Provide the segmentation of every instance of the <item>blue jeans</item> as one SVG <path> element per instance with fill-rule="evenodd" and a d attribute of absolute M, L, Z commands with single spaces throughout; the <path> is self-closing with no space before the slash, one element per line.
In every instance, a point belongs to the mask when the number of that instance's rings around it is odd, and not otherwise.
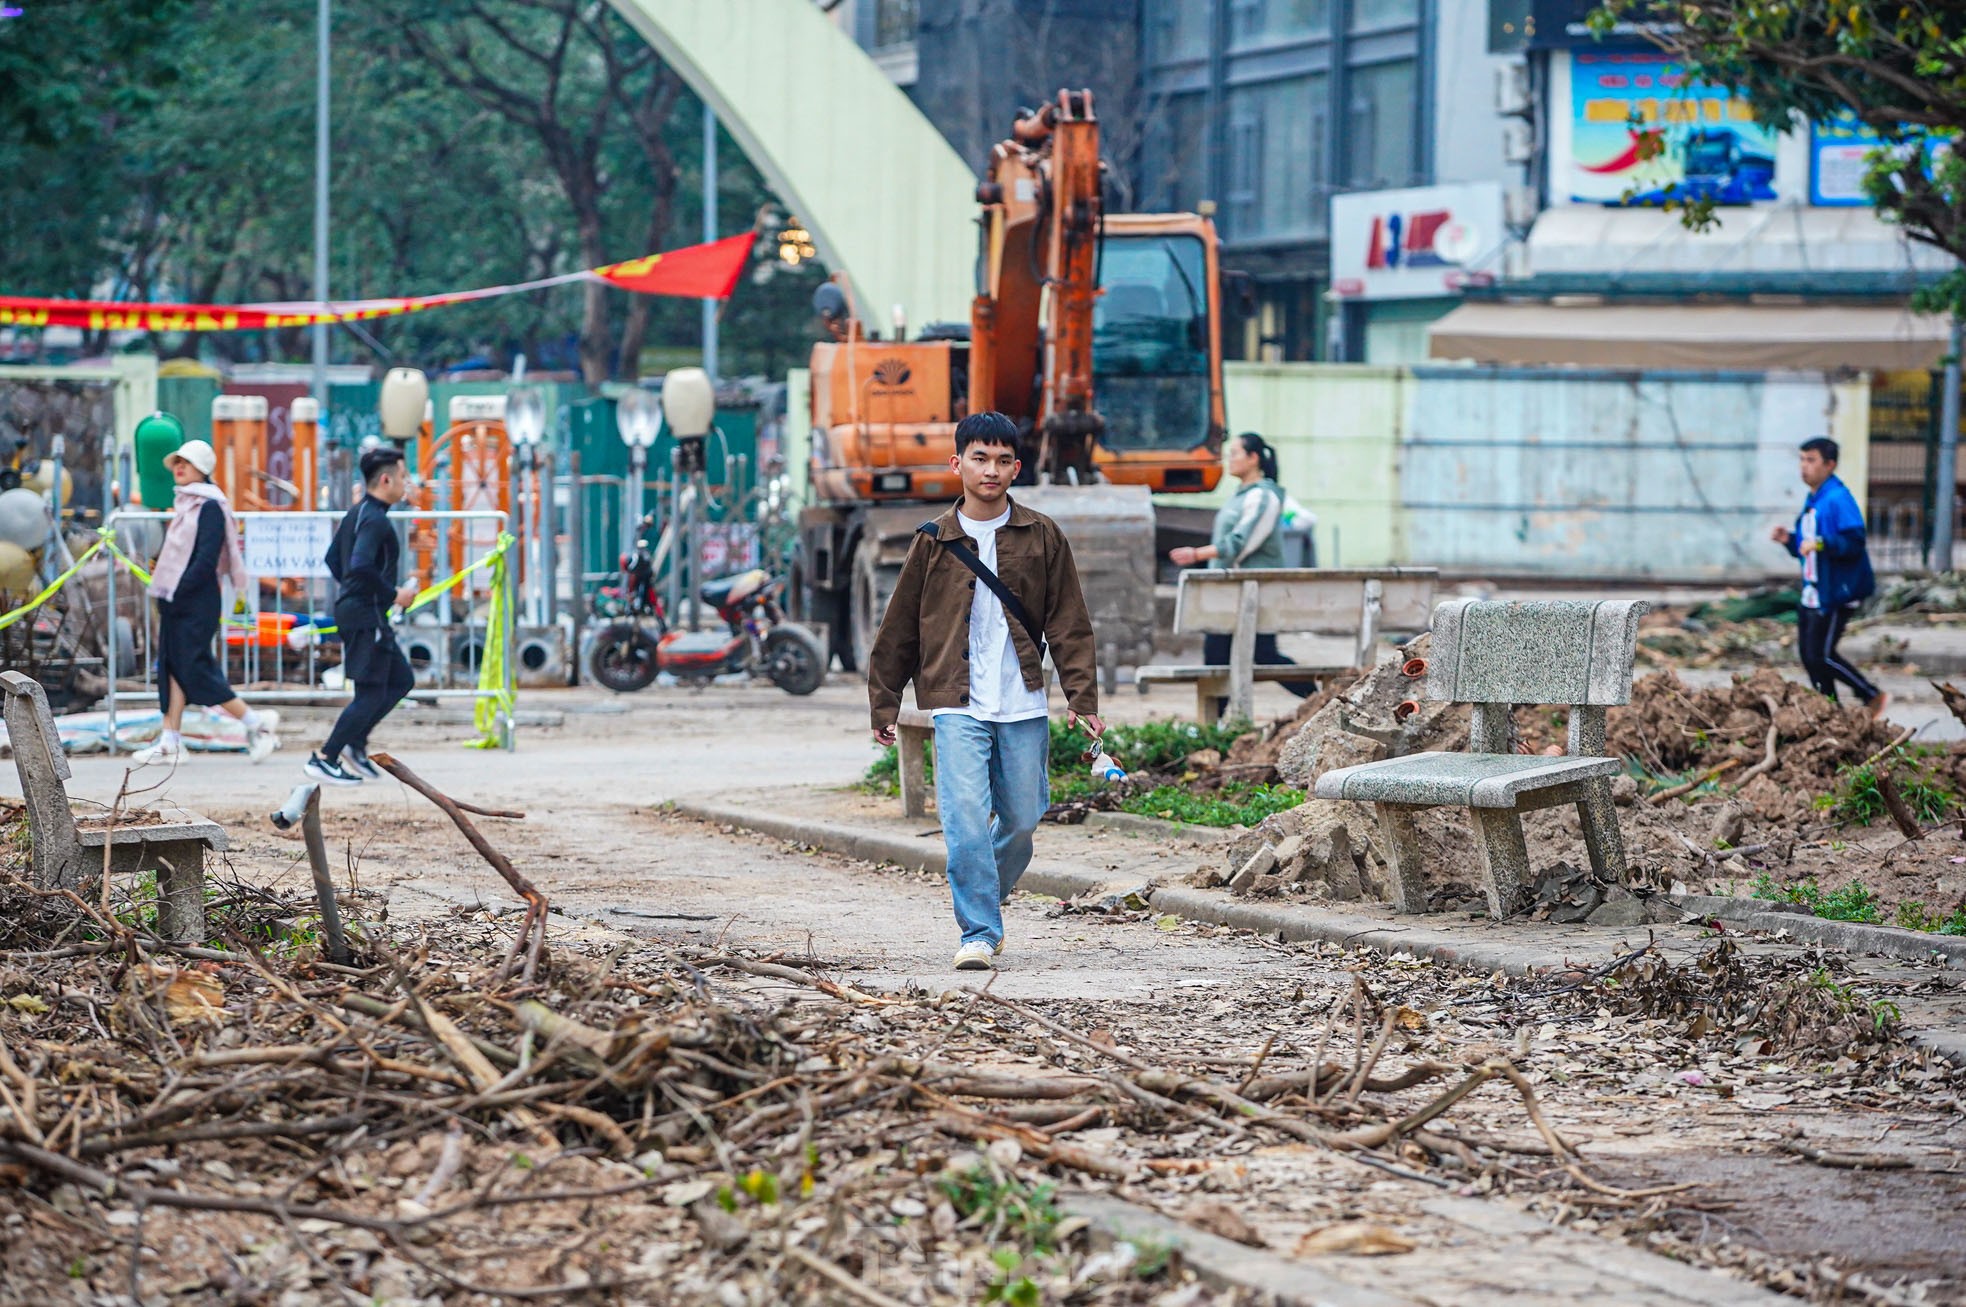
<path fill-rule="evenodd" d="M 1000 907 L 1030 863 L 1033 848 L 1032 834 L 1049 805 L 1048 765 L 1049 725 L 1043 717 L 1008 723 L 982 722 L 964 714 L 941 714 L 934 719 L 936 797 L 947 851 L 947 873 L 962 941 L 997 945 L 1004 937 Z"/>

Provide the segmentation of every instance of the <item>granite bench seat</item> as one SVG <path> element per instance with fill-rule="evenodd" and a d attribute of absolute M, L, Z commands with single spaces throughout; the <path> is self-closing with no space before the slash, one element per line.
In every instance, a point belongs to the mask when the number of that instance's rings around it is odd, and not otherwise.
<path fill-rule="evenodd" d="M 1520 809 L 1533 793 L 1571 786 L 1588 779 L 1618 775 L 1624 767 L 1617 759 L 1429 752 L 1365 763 L 1328 772 L 1318 778 L 1315 791 L 1318 798 L 1406 804 L 1413 806 L 1465 806 L 1479 808 Z"/>

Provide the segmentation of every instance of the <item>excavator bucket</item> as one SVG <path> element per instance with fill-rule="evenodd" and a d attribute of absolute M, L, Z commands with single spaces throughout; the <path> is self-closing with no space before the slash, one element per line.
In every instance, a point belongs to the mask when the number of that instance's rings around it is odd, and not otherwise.
<path fill-rule="evenodd" d="M 1151 657 L 1155 634 L 1155 516 L 1149 490 L 1144 486 L 1098 484 L 1017 487 L 1012 493 L 1015 500 L 1055 520 L 1070 543 L 1092 619 L 1101 668 L 1144 665 Z"/>

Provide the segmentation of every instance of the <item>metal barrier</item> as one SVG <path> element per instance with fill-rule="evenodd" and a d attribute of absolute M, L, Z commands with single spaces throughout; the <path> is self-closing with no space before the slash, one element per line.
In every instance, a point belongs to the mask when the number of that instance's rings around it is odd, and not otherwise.
<path fill-rule="evenodd" d="M 324 560 L 341 512 L 250 511 L 237 513 L 248 572 L 254 584 L 244 596 L 246 615 L 225 614 L 219 638 L 221 664 L 235 685 L 267 681 L 283 685 L 290 674 L 302 676 L 309 688 L 249 689 L 239 696 L 250 703 L 291 703 L 352 698 L 352 689 L 332 690 L 321 688 L 320 640 L 308 639 L 302 649 L 291 648 L 287 635 L 298 623 L 280 623 L 282 613 L 308 619 L 332 611 L 335 586 Z M 470 570 L 491 551 L 477 548 L 486 532 L 493 541 L 507 529 L 507 513 L 491 510 L 422 510 L 400 507 L 390 513 L 390 522 L 404 542 L 404 557 L 413 557 L 407 538 L 415 531 L 461 537 L 470 552 L 459 565 L 466 574 L 429 601 L 438 623 L 429 629 L 455 636 L 461 660 L 446 659 L 433 685 L 419 683 L 408 697 L 419 700 L 500 698 L 509 705 L 515 692 L 513 658 L 505 657 L 500 690 L 476 688 L 479 661 L 492 633 L 476 609 L 489 606 L 494 569 Z M 143 689 L 112 689 L 106 698 L 110 747 L 115 752 L 117 702 L 156 700 L 154 655 L 137 668 Z M 517 559 L 504 569 L 503 644 L 511 649 L 516 610 Z M 118 531 L 140 523 L 156 522 L 160 534 L 172 513 L 119 508 L 109 520 Z M 155 607 L 143 604 L 144 649 L 155 651 Z M 119 665 L 113 621 L 106 635 L 106 662 L 112 671 Z M 406 646 L 427 628 L 408 622 L 400 629 Z M 472 680 L 469 688 L 444 688 L 453 671 Z M 505 748 L 512 748 L 512 722 L 502 721 L 498 734 Z M 110 569 L 109 609 L 115 610 L 115 568 Z M 272 609 L 261 607 L 270 583 L 275 601 Z M 445 578 L 425 577 L 426 586 Z"/>

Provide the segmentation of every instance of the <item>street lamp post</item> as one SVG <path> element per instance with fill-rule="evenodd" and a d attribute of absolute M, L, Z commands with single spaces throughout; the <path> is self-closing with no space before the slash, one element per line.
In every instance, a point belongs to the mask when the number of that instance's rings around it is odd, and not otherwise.
<path fill-rule="evenodd" d="M 525 597 L 529 624 L 541 625 L 553 619 L 550 598 L 552 579 L 546 570 L 543 541 L 550 539 L 551 525 L 550 481 L 543 483 L 539 473 L 539 447 L 545 433 L 545 407 L 539 391 L 530 389 L 515 389 L 507 395 L 505 426 L 517 452 L 520 475 L 518 502 L 521 511 L 519 543 L 523 573 L 527 582 Z"/>
<path fill-rule="evenodd" d="M 330 0 L 317 0 L 317 116 L 315 140 L 314 253 L 314 298 L 324 306 L 329 294 L 329 125 L 330 103 Z M 328 325 L 316 324 L 313 329 L 311 394 L 325 409 L 328 403 L 327 374 L 329 351 Z"/>
<path fill-rule="evenodd" d="M 624 498 L 623 553 L 633 553 L 643 513 L 643 498 L 648 450 L 654 443 L 660 428 L 661 416 L 657 400 L 650 393 L 639 388 L 632 388 L 622 395 L 617 405 L 617 428 L 629 456 L 629 472 Z M 674 585 L 674 563 L 671 559 L 671 589 Z M 674 620 L 673 602 L 669 609 L 670 620 Z"/>
<path fill-rule="evenodd" d="M 1933 476 L 1930 569 L 1940 572 L 1952 571 L 1954 510 L 1956 493 L 1958 435 L 1961 416 L 1961 354 L 1966 335 L 1960 315 L 1955 311 L 1951 321 L 1950 346 L 1943 373 L 1943 388 L 1937 458 Z"/>

